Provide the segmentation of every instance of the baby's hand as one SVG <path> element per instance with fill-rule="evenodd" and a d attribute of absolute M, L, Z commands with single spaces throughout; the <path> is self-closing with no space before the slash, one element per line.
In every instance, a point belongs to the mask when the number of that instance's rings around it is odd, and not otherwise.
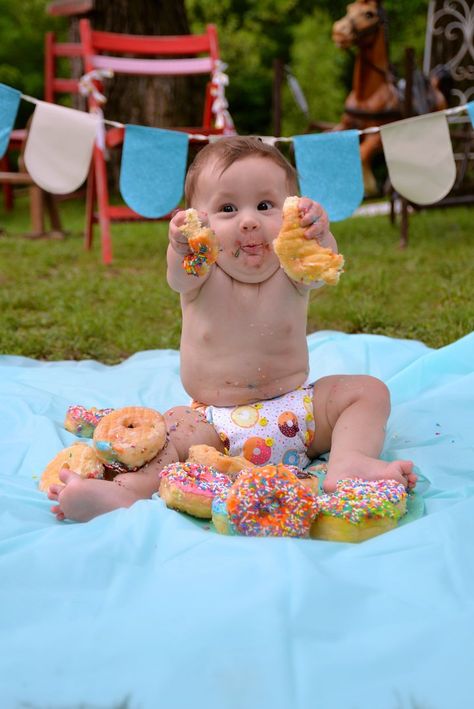
<path fill-rule="evenodd" d="M 169 241 L 175 252 L 182 256 L 190 255 L 192 251 L 189 246 L 187 237 L 183 233 L 181 229 L 184 225 L 186 217 L 186 210 L 178 210 L 172 218 L 169 224 Z M 198 212 L 199 219 L 203 225 L 207 225 L 207 214 L 203 212 Z"/>
<path fill-rule="evenodd" d="M 306 197 L 299 198 L 298 206 L 301 217 L 300 221 L 301 227 L 306 228 L 305 235 L 307 239 L 316 239 L 321 246 L 326 247 L 331 246 L 331 234 L 329 228 L 329 220 L 326 212 L 320 204 Z"/>

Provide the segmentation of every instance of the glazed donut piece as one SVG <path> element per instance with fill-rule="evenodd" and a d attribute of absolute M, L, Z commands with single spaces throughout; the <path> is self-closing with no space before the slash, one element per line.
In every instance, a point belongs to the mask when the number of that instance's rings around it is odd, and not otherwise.
<path fill-rule="evenodd" d="M 318 495 L 319 489 L 319 481 L 317 476 L 297 467 L 298 466 L 287 465 L 286 467 L 298 478 L 299 482 L 309 489 L 314 495 Z"/>
<path fill-rule="evenodd" d="M 68 407 L 64 424 L 64 428 L 70 432 L 80 437 L 88 438 L 92 438 L 95 429 L 100 420 L 106 415 L 112 412 L 113 408 L 98 409 L 94 407 L 88 409 L 80 405 L 72 405 Z"/>
<path fill-rule="evenodd" d="M 167 439 L 166 425 L 163 417 L 159 412 L 147 407 L 124 407 L 111 412 L 102 418 L 95 430 L 93 436 L 93 442 L 98 457 L 106 467 L 114 469 L 118 472 L 137 470 L 155 457 L 164 446 Z"/>
<path fill-rule="evenodd" d="M 188 240 L 189 247 L 193 253 L 184 257 L 183 262 L 183 268 L 188 274 L 200 277 L 204 276 L 209 271 L 209 267 L 217 260 L 218 252 L 219 251 L 217 237 L 211 229 L 202 225 L 196 210 L 191 208 L 186 210 L 185 224 L 179 229 Z"/>
<path fill-rule="evenodd" d="M 230 478 L 211 467 L 187 461 L 183 463 L 174 463 L 167 466 L 160 472 L 160 479 L 159 494 L 169 508 L 178 510 L 199 518 L 210 519 L 212 515 L 212 500 L 219 491 L 227 490 L 231 484 Z"/>
<path fill-rule="evenodd" d="M 334 494 L 324 494 L 319 497 L 319 514 L 311 525 L 310 536 L 315 539 L 345 542 L 360 542 L 390 530 L 397 526 L 400 519 L 406 512 L 407 491 L 403 485 L 392 480 L 383 480 L 369 481 L 356 478 L 338 481 Z"/>
<path fill-rule="evenodd" d="M 214 447 L 203 444 L 194 445 L 189 448 L 188 461 L 212 467 L 221 473 L 225 474 L 234 479 L 242 470 L 246 469 L 251 465 L 248 460 L 241 456 L 230 456 L 218 451 Z"/>
<path fill-rule="evenodd" d="M 262 467 L 243 471 L 232 485 L 224 501 L 220 496 L 216 498 L 213 508 L 213 521 L 216 529 L 222 533 L 235 533 L 247 536 L 275 536 L 308 537 L 311 524 L 318 511 L 317 497 L 301 483 L 293 472 L 283 465 L 269 465 Z"/>
<path fill-rule="evenodd" d="M 61 483 L 59 473 L 62 468 L 68 468 L 79 475 L 83 478 L 102 478 L 104 470 L 102 463 L 100 462 L 94 449 L 87 444 L 78 442 L 60 451 L 50 462 L 46 467 L 41 476 L 39 483 L 39 490 L 47 492 L 51 484 Z"/>
<path fill-rule="evenodd" d="M 342 254 L 335 254 L 331 249 L 321 247 L 315 239 L 308 239 L 305 235 L 305 229 L 300 226 L 300 218 L 298 204 L 300 199 L 296 196 L 286 198 L 283 207 L 283 223 L 279 234 L 273 243 L 273 248 L 279 259 L 282 267 L 290 278 L 295 281 L 308 284 L 318 281 L 322 281 L 329 285 L 336 285 L 343 269 L 344 261 Z"/>

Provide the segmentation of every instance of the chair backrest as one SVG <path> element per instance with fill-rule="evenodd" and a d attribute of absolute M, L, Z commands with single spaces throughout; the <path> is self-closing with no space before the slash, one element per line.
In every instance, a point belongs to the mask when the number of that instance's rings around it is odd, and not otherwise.
<path fill-rule="evenodd" d="M 62 95 L 79 95 L 79 79 L 82 74 L 82 48 L 80 43 L 64 42 L 57 42 L 54 32 L 48 32 L 45 36 L 44 79 L 44 100 L 51 103 L 57 103 Z M 68 59 L 67 66 L 63 66 L 63 59 Z"/>
<path fill-rule="evenodd" d="M 125 74 L 139 76 L 167 76 L 208 75 L 202 123 L 203 128 L 212 129 L 213 76 L 219 67 L 219 49 L 216 29 L 214 25 L 208 25 L 205 33 L 198 35 L 156 36 L 133 35 L 93 30 L 88 19 L 81 19 L 79 24 L 85 71 L 90 72 L 97 70 L 110 70 L 115 74 Z M 94 98 L 90 97 L 90 103 L 94 107 Z"/>
<path fill-rule="evenodd" d="M 446 72 L 450 81 L 449 102 L 451 106 L 461 105 L 474 99 L 474 67 L 473 63 L 474 49 L 473 37 L 474 17 L 474 0 L 464 0 L 460 2 L 451 2 L 447 0 L 430 0 L 428 9 L 423 68 L 425 74 Z"/>

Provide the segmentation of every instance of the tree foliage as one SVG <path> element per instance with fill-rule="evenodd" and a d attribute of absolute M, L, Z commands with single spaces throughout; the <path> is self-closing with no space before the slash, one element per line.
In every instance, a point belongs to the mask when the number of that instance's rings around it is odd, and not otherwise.
<path fill-rule="evenodd" d="M 241 133 L 269 133 L 272 127 L 271 112 L 273 72 L 273 59 L 278 58 L 289 63 L 302 88 L 310 107 L 310 117 L 314 120 L 338 121 L 345 97 L 350 87 L 353 56 L 335 48 L 331 39 L 331 27 L 333 22 L 344 15 L 347 0 L 273 0 L 223 0 L 219 4 L 212 0 L 185 0 L 192 30 L 198 31 L 207 23 L 212 22 L 218 26 L 222 57 L 228 65 L 230 83 L 227 93 L 232 114 Z M 398 66 L 399 73 L 403 74 L 403 51 L 407 44 L 414 46 L 420 58 L 423 46 L 428 0 L 415 3 L 411 0 L 385 0 L 384 4 L 389 20 L 392 62 Z M 284 93 L 283 129 L 287 135 L 305 129 L 306 118 L 297 107 L 286 86 Z"/>
<path fill-rule="evenodd" d="M 230 84 L 227 92 L 231 110 L 239 131 L 243 133 L 269 133 L 272 129 L 271 103 L 272 99 L 273 61 L 277 58 L 289 63 L 303 90 L 310 107 L 310 117 L 314 120 L 338 120 L 350 83 L 352 60 L 351 55 L 335 48 L 331 40 L 331 24 L 345 13 L 346 0 L 263 0 L 219 0 L 185 0 L 187 19 L 192 30 L 198 31 L 211 22 L 217 25 L 223 59 L 228 65 Z M 49 29 L 55 29 L 66 38 L 68 22 L 63 18 L 55 20 L 46 14 L 47 0 L 25 0 L 13 3 L 9 0 L 0 0 L 0 80 L 30 95 L 41 97 L 43 84 L 43 51 L 44 33 Z M 420 62 L 423 47 L 428 0 L 385 0 L 384 5 L 388 15 L 392 61 L 403 74 L 403 50 L 406 45 L 414 46 Z M 306 118 L 297 107 L 286 86 L 283 98 L 283 128 L 286 135 L 305 130 Z M 135 0 L 121 0 L 122 5 L 136 6 Z M 158 8 L 162 4 L 154 0 Z"/>

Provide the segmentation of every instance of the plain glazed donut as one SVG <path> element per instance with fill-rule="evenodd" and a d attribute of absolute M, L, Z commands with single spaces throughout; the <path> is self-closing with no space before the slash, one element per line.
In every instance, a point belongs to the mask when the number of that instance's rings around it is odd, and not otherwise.
<path fill-rule="evenodd" d="M 120 471 L 133 471 L 141 467 L 154 458 L 165 445 L 167 436 L 164 418 L 159 412 L 153 409 L 144 407 L 125 407 L 116 410 L 104 416 L 98 424 L 93 435 L 94 446 L 98 457 L 105 466 Z"/>
<path fill-rule="evenodd" d="M 112 412 L 113 408 L 98 409 L 94 407 L 88 409 L 80 405 L 72 405 L 68 407 L 64 424 L 64 428 L 70 432 L 80 437 L 88 438 L 92 438 L 95 429 L 100 420 L 106 415 Z"/>
<path fill-rule="evenodd" d="M 225 474 L 234 479 L 241 471 L 250 467 L 251 465 L 248 460 L 240 456 L 231 456 L 220 452 L 211 446 L 203 444 L 194 445 L 189 448 L 188 461 L 215 468 L 219 472 Z"/>
<path fill-rule="evenodd" d="M 183 262 L 183 268 L 188 274 L 200 277 L 204 276 L 209 270 L 209 268 L 217 259 L 219 251 L 217 237 L 211 229 L 202 225 L 196 210 L 191 208 L 186 210 L 185 224 L 179 229 L 188 240 L 188 245 L 193 253 L 184 257 Z"/>
<path fill-rule="evenodd" d="M 360 542 L 390 530 L 394 528 L 406 511 L 407 492 L 403 485 L 392 480 L 383 480 L 369 481 L 356 478 L 340 480 L 337 484 L 334 494 L 323 494 L 318 498 L 319 506 L 319 514 L 311 525 L 310 536 L 315 539 L 345 542 Z"/>
<path fill-rule="evenodd" d="M 322 281 L 330 285 L 336 285 L 344 266 L 344 258 L 341 254 L 337 254 L 328 248 L 321 247 L 315 239 L 308 239 L 305 235 L 305 229 L 300 226 L 300 218 L 298 204 L 300 199 L 296 196 L 286 198 L 283 207 L 283 223 L 279 234 L 273 243 L 273 247 L 286 274 L 293 280 L 301 283 L 310 284 L 316 281 Z"/>
<path fill-rule="evenodd" d="M 94 449 L 87 444 L 78 442 L 60 451 L 50 462 L 46 467 L 41 476 L 39 483 L 39 490 L 47 492 L 51 484 L 61 483 L 59 473 L 62 468 L 68 468 L 79 475 L 83 478 L 102 478 L 104 470 L 102 463 L 100 462 Z"/>
<path fill-rule="evenodd" d="M 219 497 L 214 505 L 213 514 L 213 521 L 217 531 L 234 533 L 249 536 L 275 536 L 308 537 L 311 524 L 318 511 L 317 497 L 301 483 L 293 472 L 284 465 L 269 465 L 259 468 L 255 467 L 249 470 L 243 471 L 232 485 L 224 501 Z"/>
<path fill-rule="evenodd" d="M 159 494 L 169 508 L 178 510 L 199 518 L 210 519 L 212 515 L 212 501 L 217 492 L 230 488 L 231 482 L 229 477 L 208 466 L 193 463 L 188 461 L 183 463 L 174 463 L 167 466 L 160 472 L 160 479 Z"/>

